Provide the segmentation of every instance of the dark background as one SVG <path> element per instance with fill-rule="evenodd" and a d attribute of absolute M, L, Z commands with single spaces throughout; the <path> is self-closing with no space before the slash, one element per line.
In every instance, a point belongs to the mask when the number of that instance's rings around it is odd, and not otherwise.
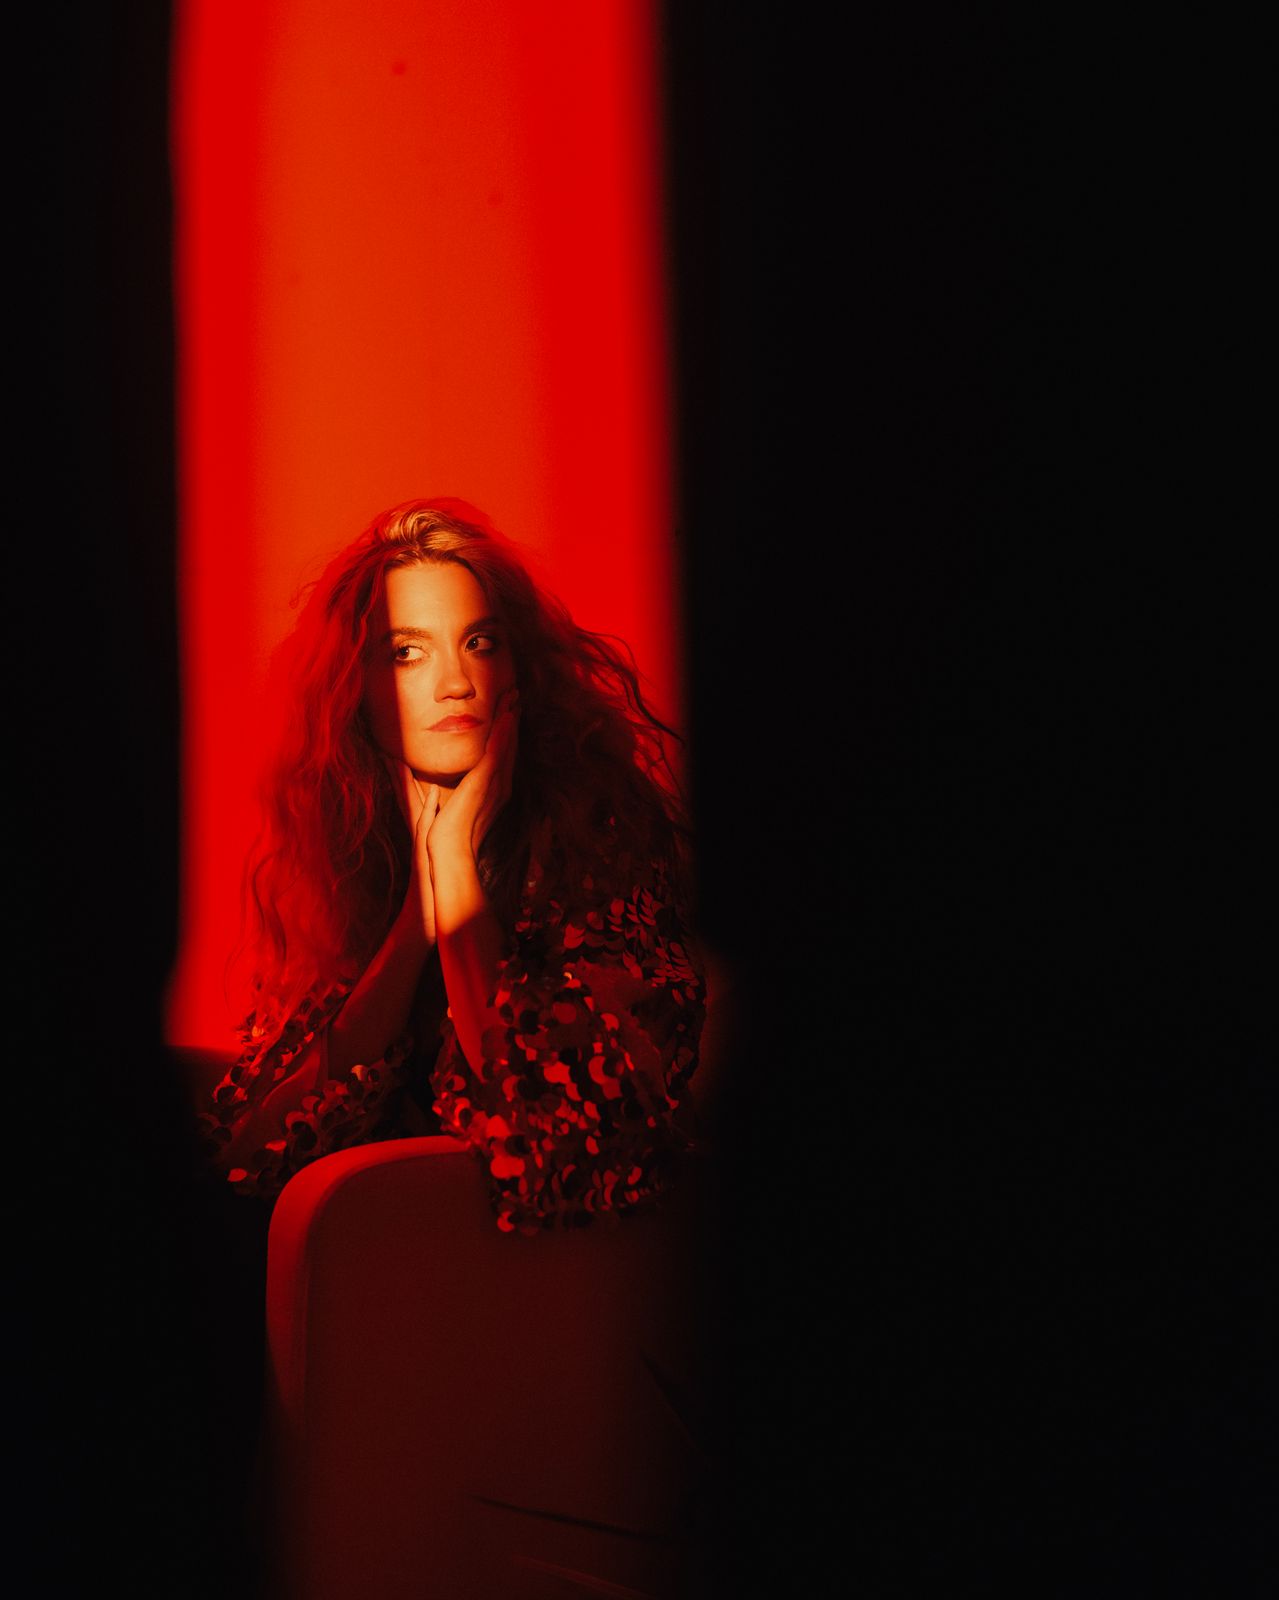
<path fill-rule="evenodd" d="M 704 927 L 734 959 L 747 1005 L 728 1143 L 735 1171 L 724 1265 L 727 1592 L 823 1593 L 842 1571 L 856 1594 L 982 1593 L 1002 1578 L 1033 1595 L 1261 1594 L 1271 1579 L 1264 1442 L 1275 1435 L 1273 1340 L 1261 1314 L 1263 1177 L 1275 1131 L 1268 1040 L 1267 618 L 1262 575 L 1270 497 L 1260 451 L 1259 107 L 1249 40 L 1226 28 L 936 6 L 853 8 L 835 24 L 795 8 L 671 0 L 668 12 L 685 540 Z"/>
<path fill-rule="evenodd" d="M 740 1044 L 724 1108 L 727 1228 L 715 1262 L 724 1357 L 712 1403 L 716 1495 L 710 1546 L 721 1592 L 813 1593 L 842 1571 L 863 1595 L 967 1591 L 1010 1576 L 1035 1595 L 1257 1594 L 1268 1576 L 1265 1449 L 1274 1432 L 1273 1342 L 1261 1311 L 1262 1172 L 1274 1140 L 1263 913 L 1269 909 L 1265 549 L 1274 520 L 1261 463 L 1260 105 L 1246 36 L 1013 20 L 961 8 L 863 8 L 837 28 L 759 5 L 684 0 L 665 9 L 685 569 L 703 927 L 736 976 Z M 204 1223 L 178 1082 L 161 1045 L 160 998 L 176 937 L 178 708 L 174 611 L 173 361 L 166 125 L 168 6 L 149 3 L 42 10 L 15 81 L 11 343 L 18 353 L 10 614 L 18 708 L 11 773 L 27 803 L 13 849 L 11 911 L 21 947 L 9 1037 L 16 1168 L 9 1227 L 36 1269 L 17 1303 L 15 1387 L 33 1402 L 19 1457 L 29 1491 L 12 1535 L 54 1588 L 84 1561 L 140 1593 L 221 1596 L 241 1552 L 225 1523 L 226 1392 L 240 1389 L 190 1248 Z"/>

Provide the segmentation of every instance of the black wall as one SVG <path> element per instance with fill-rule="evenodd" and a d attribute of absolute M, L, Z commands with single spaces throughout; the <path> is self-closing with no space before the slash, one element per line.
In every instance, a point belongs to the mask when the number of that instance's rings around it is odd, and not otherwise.
<path fill-rule="evenodd" d="M 174 346 L 170 262 L 172 211 L 167 150 L 169 6 L 144 4 L 46 7 L 28 18 L 10 65 L 8 103 L 15 115 L 10 188 L 11 283 L 8 320 L 16 430 L 11 434 L 8 615 L 18 716 L 10 721 L 10 783 L 19 807 L 10 842 L 10 912 L 17 968 L 9 1002 L 11 1234 L 31 1268 L 13 1314 L 19 1355 L 9 1372 L 23 1424 L 11 1444 L 21 1485 L 9 1546 L 19 1585 L 72 1594 L 108 1582 L 137 1595 L 224 1596 L 244 1564 L 235 1483 L 213 1398 L 234 1355 L 209 1322 L 208 1247 L 182 1083 L 164 1050 L 160 1008 L 176 941 L 179 697 L 175 602 Z"/>
<path fill-rule="evenodd" d="M 1275 1127 L 1264 1045 L 1265 828 L 1261 466 L 1248 348 L 1257 319 L 1256 115 L 1244 38 L 932 7 L 870 7 L 840 15 L 683 0 L 666 8 L 685 568 L 705 931 L 731 959 L 744 1004 L 727 1133 L 730 1171 L 721 1261 L 720 1500 L 723 1592 L 822 1593 L 843 1572 L 857 1594 L 979 1593 L 1005 1578 L 1034 1594 L 1262 1593 L 1262 1443 L 1274 1417 L 1258 1309 L 1263 1153 Z"/>

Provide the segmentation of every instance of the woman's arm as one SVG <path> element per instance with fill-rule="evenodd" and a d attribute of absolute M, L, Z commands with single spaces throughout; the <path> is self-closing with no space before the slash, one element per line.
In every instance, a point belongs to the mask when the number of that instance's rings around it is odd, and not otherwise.
<path fill-rule="evenodd" d="M 495 1019 L 491 1004 L 505 942 L 504 931 L 485 894 L 478 871 L 478 855 L 484 838 L 509 797 L 518 732 L 518 696 L 510 690 L 498 712 L 482 759 L 463 777 L 430 828 L 427 847 L 439 951 L 451 1017 L 461 1047 L 469 1063 L 478 1070 L 483 1058 L 482 1038 Z"/>
<path fill-rule="evenodd" d="M 534 1232 L 547 1224 L 623 1209 L 660 1190 L 683 1138 L 673 1120 L 685 1084 L 694 1069 L 704 1008 L 704 985 L 688 959 L 687 941 L 663 863 L 647 861 L 636 870 L 612 828 L 599 845 L 599 872 L 572 888 L 571 911 L 551 902 L 536 918 L 528 914 L 538 884 L 539 866 L 531 862 L 524 914 L 508 938 L 485 897 L 477 865 L 478 847 L 509 793 L 516 737 L 516 712 L 510 705 L 499 715 L 482 760 L 462 779 L 431 829 L 429 848 L 440 956 L 449 1002 L 446 1042 L 433 1074 L 437 1110 L 447 1130 L 472 1143 L 484 1156 L 493 1182 L 499 1228 Z"/>
<path fill-rule="evenodd" d="M 436 784 L 420 784 L 406 765 L 387 763 L 402 812 L 413 834 L 410 877 L 403 905 L 384 942 L 335 1019 L 328 1044 L 327 1075 L 340 1075 L 358 1063 L 377 1059 L 393 1041 L 405 1032 L 419 982 L 436 943 L 436 917 L 427 840 L 439 813 L 440 791 Z"/>
<path fill-rule="evenodd" d="M 243 1032 L 243 1054 L 214 1092 L 212 1110 L 203 1118 L 211 1154 L 238 1188 L 267 1197 L 275 1193 L 300 1165 L 366 1136 L 381 1115 L 382 1102 L 411 1046 L 406 1030 L 417 988 L 435 945 L 435 921 L 426 840 L 439 806 L 436 786 L 419 786 L 405 768 L 401 805 L 415 832 L 410 879 L 403 906 L 385 940 L 355 986 L 336 984 L 323 993 L 312 993 L 273 1041 L 261 1038 L 251 1017 Z"/>
<path fill-rule="evenodd" d="M 499 921 L 486 899 L 474 862 L 457 860 L 441 863 L 435 870 L 434 884 L 440 957 L 451 1017 L 461 1047 L 471 1065 L 478 1068 L 483 1060 L 483 1036 L 495 1017 L 491 1005 L 503 952 L 504 934 Z"/>
<path fill-rule="evenodd" d="M 207 1109 L 199 1117 L 208 1159 L 239 1191 L 272 1200 L 295 1170 L 321 1155 L 367 1137 L 381 1118 L 386 1094 L 398 1085 L 411 1042 L 406 1036 L 389 1044 L 378 1056 L 335 1076 L 328 1071 L 327 1058 L 331 1025 L 351 992 L 349 984 L 337 983 L 307 995 L 282 1028 L 264 1031 L 255 1013 L 241 1027 L 242 1054 L 214 1090 Z"/>
<path fill-rule="evenodd" d="M 325 1077 L 339 1077 L 358 1063 L 379 1059 L 391 1043 L 406 1032 L 415 994 L 433 947 L 423 939 L 420 926 L 401 915 L 329 1027 Z"/>
<path fill-rule="evenodd" d="M 432 1076 L 444 1129 L 475 1145 L 490 1172 L 499 1228 L 532 1233 L 558 1222 L 585 1221 L 590 1214 L 624 1209 L 661 1190 L 685 1138 L 675 1122 L 684 1089 L 696 1066 L 705 999 L 704 981 L 691 964 L 684 927 L 662 863 L 631 864 L 622 852 L 609 850 L 596 877 L 581 884 L 567 909 L 551 901 L 537 916 L 522 916 L 510 956 L 500 962 L 476 1062 L 458 1034 L 449 1032 Z M 538 868 L 533 865 L 529 888 L 537 888 Z"/>
<path fill-rule="evenodd" d="M 308 1097 L 323 1093 L 326 1085 L 342 1083 L 356 1066 L 379 1064 L 399 1041 L 406 1041 L 410 1013 L 424 965 L 421 943 L 397 924 L 357 984 L 329 1021 L 322 1022 L 302 1050 L 289 1059 L 289 1071 L 234 1128 L 222 1152 L 224 1163 L 235 1170 L 255 1152 L 286 1133 L 290 1116 L 301 1110 Z"/>

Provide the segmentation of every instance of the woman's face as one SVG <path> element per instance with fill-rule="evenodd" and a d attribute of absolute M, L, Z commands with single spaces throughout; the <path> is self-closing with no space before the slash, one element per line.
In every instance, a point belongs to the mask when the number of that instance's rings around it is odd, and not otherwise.
<path fill-rule="evenodd" d="M 385 754 L 405 761 L 421 779 L 453 785 L 481 759 L 502 692 L 514 684 L 515 672 L 507 634 L 471 570 L 457 563 L 425 563 L 388 570 L 385 585 L 385 609 L 371 614 L 366 658 L 364 707 L 374 742 Z"/>

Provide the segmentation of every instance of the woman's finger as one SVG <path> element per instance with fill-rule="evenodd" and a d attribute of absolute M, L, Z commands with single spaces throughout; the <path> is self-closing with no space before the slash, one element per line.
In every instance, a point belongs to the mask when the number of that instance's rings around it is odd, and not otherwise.
<path fill-rule="evenodd" d="M 410 774 L 421 801 L 415 832 L 416 837 L 420 845 L 424 845 L 426 838 L 439 811 L 439 786 L 433 782 L 424 786 L 418 785 L 418 780 Z"/>
<path fill-rule="evenodd" d="M 406 763 L 400 762 L 401 775 L 400 780 L 404 803 L 405 813 L 412 833 L 416 833 L 422 811 L 422 796 L 419 784 L 411 768 Z"/>

